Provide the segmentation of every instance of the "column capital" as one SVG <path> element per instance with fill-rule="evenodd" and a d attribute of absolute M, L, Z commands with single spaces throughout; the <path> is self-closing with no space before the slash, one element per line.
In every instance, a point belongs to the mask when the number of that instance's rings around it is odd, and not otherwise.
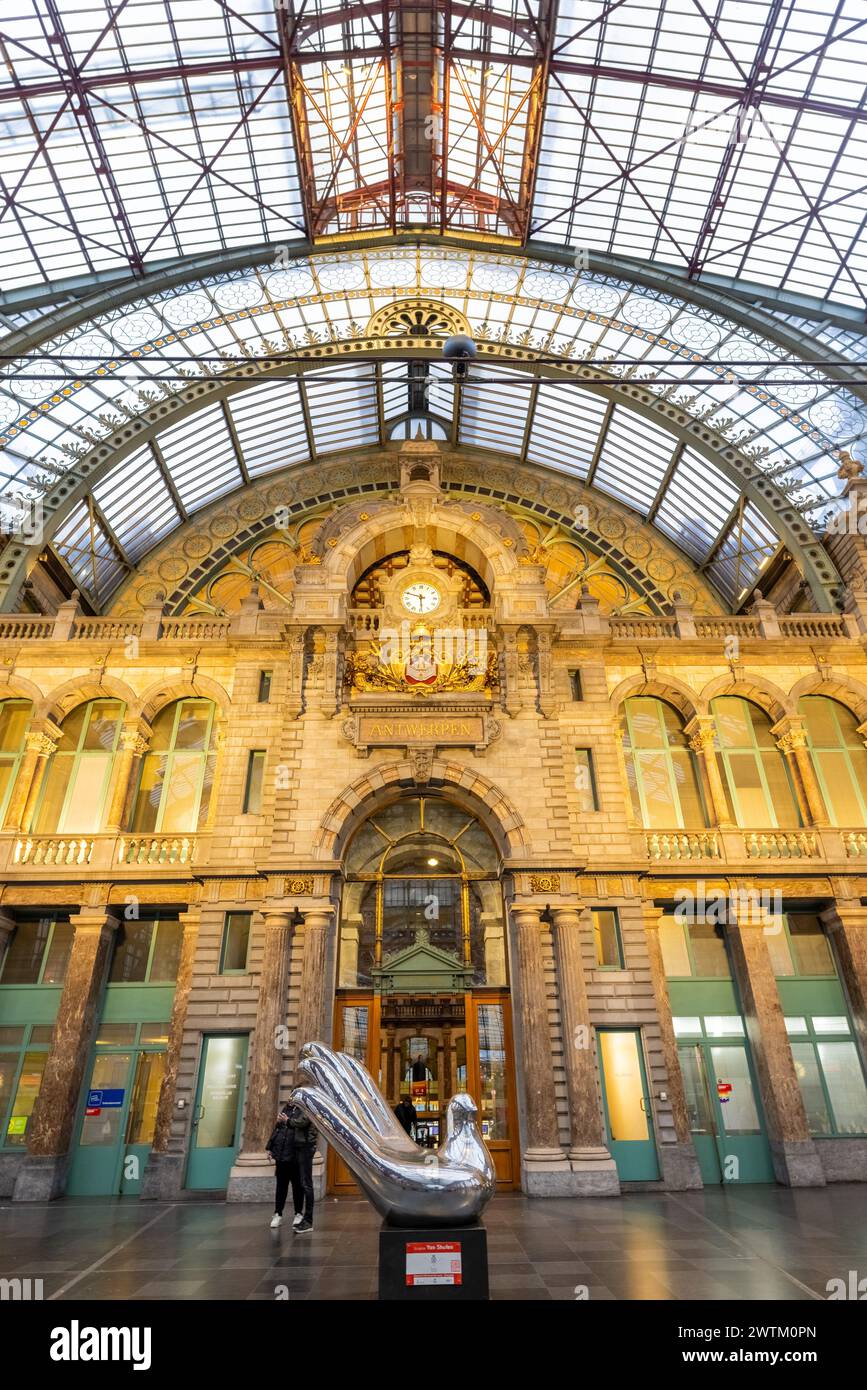
<path fill-rule="evenodd" d="M 684 727 L 684 732 L 688 738 L 691 749 L 695 752 L 701 752 L 707 749 L 716 750 L 716 722 L 713 715 L 694 715 Z"/>
<path fill-rule="evenodd" d="M 519 928 L 524 929 L 538 928 L 541 924 L 542 907 L 513 901 L 510 907 L 510 912 Z"/>
<path fill-rule="evenodd" d="M 261 914 L 266 930 L 273 931 L 287 929 L 292 925 L 293 912 L 282 908 L 261 908 Z"/>
<path fill-rule="evenodd" d="M 805 747 L 807 743 L 807 732 L 803 717 L 799 715 L 786 715 L 772 726 L 770 731 L 776 742 L 778 748 L 785 753 L 801 747 Z"/>
<path fill-rule="evenodd" d="M 566 930 L 580 930 L 582 925 L 582 915 L 586 908 L 582 901 L 569 905 L 551 906 L 549 910 L 554 927 Z"/>
<path fill-rule="evenodd" d="M 83 930 L 95 930 L 107 927 L 115 931 L 121 923 L 122 917 L 122 909 L 120 905 L 105 905 L 85 905 L 76 913 L 71 913 L 69 919 L 76 932 Z"/>
<path fill-rule="evenodd" d="M 835 930 L 843 926 L 847 929 L 863 929 L 867 932 L 867 906 L 862 906 L 858 901 L 854 900 L 850 903 L 837 901 L 819 914 L 821 920 L 831 930 Z"/>
<path fill-rule="evenodd" d="M 124 720 L 119 737 L 119 745 L 121 750 L 131 753 L 135 756 L 141 756 L 148 750 L 152 733 L 152 726 L 140 716 Z"/>
<path fill-rule="evenodd" d="M 299 909 L 304 919 L 305 929 L 311 928 L 327 928 L 335 916 L 336 910 L 333 904 L 311 907 L 303 907 Z"/>
<path fill-rule="evenodd" d="M 657 906 L 654 902 L 642 901 L 643 924 L 645 931 L 658 931 L 662 918 L 665 914 L 665 909 Z"/>

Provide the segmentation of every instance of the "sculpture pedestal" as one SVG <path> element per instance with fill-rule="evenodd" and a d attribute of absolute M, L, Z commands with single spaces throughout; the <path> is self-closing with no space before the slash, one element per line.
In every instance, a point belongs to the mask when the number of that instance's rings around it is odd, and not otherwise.
<path fill-rule="evenodd" d="M 485 1227 L 479 1223 L 454 1228 L 442 1227 L 430 1228 L 396 1227 L 384 1222 L 380 1232 L 379 1245 L 379 1284 L 378 1297 L 380 1301 L 485 1301 L 489 1299 L 487 1244 Z"/>

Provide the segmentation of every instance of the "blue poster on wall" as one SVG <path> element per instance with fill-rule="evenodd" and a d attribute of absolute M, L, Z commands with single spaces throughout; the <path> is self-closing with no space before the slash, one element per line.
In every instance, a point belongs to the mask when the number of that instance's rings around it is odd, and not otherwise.
<path fill-rule="evenodd" d="M 123 1106 L 125 1090 L 121 1089 L 95 1089 L 88 1092 L 87 1109 L 100 1108 L 117 1108 Z"/>

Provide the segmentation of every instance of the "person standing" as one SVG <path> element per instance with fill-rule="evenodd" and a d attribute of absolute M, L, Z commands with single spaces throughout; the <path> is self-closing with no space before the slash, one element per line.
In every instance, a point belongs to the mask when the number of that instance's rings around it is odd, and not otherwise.
<path fill-rule="evenodd" d="M 305 1233 L 312 1230 L 314 1197 L 312 1174 L 312 1167 L 317 1139 L 316 1129 L 298 1107 L 288 1102 L 282 1106 L 273 1132 L 265 1148 L 275 1163 L 276 1175 L 275 1212 L 270 1224 L 274 1229 L 282 1223 L 284 1206 L 290 1185 L 292 1189 L 294 1212 L 293 1227 L 296 1233 Z"/>
<path fill-rule="evenodd" d="M 418 1119 L 418 1114 L 409 1096 L 402 1096 L 394 1112 L 400 1124 L 409 1137 L 415 1139 L 415 1129 Z"/>

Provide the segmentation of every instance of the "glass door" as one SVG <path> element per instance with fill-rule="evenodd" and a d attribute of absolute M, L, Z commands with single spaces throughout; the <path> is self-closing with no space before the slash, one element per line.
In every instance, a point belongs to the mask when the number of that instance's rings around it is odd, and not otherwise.
<path fill-rule="evenodd" d="M 516 1153 L 517 1127 L 510 1001 L 507 993 L 492 995 L 467 995 L 468 1045 L 468 1077 L 467 1088 L 479 1107 L 479 1119 L 482 1135 L 494 1161 L 499 1187 L 508 1188 L 516 1187 L 519 1177 L 519 1165 Z"/>
<path fill-rule="evenodd" d="M 120 1182 L 121 1195 L 139 1195 L 144 1169 L 153 1140 L 157 1109 L 165 1068 L 166 1052 L 139 1052 L 137 1060 L 126 1121 L 124 1150 Z"/>
<path fill-rule="evenodd" d="M 385 1090 L 378 1062 L 374 1061 L 375 1034 L 376 1030 L 373 1025 L 374 1006 L 378 1017 L 378 1001 L 369 995 L 359 996 L 339 996 L 336 1002 L 334 1027 L 335 1049 L 351 1056 L 366 1066 L 381 1089 Z M 327 1158 L 327 1190 L 335 1194 L 358 1194 L 359 1190 L 351 1171 L 329 1144 Z"/>
<path fill-rule="evenodd" d="M 244 1035 L 206 1035 L 204 1039 L 186 1180 L 187 1188 L 198 1190 L 224 1190 L 240 1144 L 241 1121 L 248 1038 Z"/>
<path fill-rule="evenodd" d="M 651 1119 L 651 1109 L 640 1036 L 637 1030 L 600 1029 L 598 1033 L 600 1066 L 602 1073 L 605 1116 L 611 1153 L 621 1181 L 653 1181 L 660 1177 Z"/>
<path fill-rule="evenodd" d="M 74 1153 L 67 1184 L 67 1194 L 77 1196 L 113 1195 L 118 1192 L 123 1154 L 123 1139 L 129 1099 L 129 1083 L 134 1051 L 100 1052 L 94 1057 L 84 1103 L 77 1146 Z"/>
<path fill-rule="evenodd" d="M 679 1048 L 679 1060 L 683 1081 L 692 1137 L 704 1185 L 715 1185 L 722 1182 L 722 1173 L 717 1145 L 718 1131 L 716 1109 L 711 1100 L 701 1044 L 695 1044 Z"/>
<path fill-rule="evenodd" d="M 759 1112 L 749 1058 L 745 1045 L 738 1043 L 721 1042 L 704 1044 L 709 1074 L 714 1080 L 710 1090 L 717 1117 L 717 1144 L 723 1182 L 760 1183 L 775 1181 L 772 1159 Z"/>

